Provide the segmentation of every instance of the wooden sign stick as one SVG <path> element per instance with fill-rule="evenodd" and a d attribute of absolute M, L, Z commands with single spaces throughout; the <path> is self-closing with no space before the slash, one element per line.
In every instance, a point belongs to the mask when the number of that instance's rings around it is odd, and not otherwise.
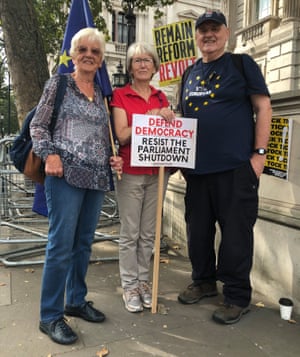
<path fill-rule="evenodd" d="M 164 177 L 164 167 L 160 167 L 158 177 L 158 196 L 157 200 L 156 223 L 156 229 L 154 249 L 154 262 L 153 269 L 152 292 L 152 308 L 151 312 L 156 314 L 157 310 L 157 303 L 158 287 L 159 275 L 160 253 L 160 245 L 161 233 L 162 217 L 163 199 Z"/>

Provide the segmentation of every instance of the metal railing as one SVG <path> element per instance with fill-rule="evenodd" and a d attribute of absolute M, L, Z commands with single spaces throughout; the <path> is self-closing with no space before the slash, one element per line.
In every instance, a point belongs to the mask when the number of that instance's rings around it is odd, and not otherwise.
<path fill-rule="evenodd" d="M 16 170 L 10 159 L 9 151 L 15 137 L 7 137 L 0 140 L 0 262 L 7 266 L 42 264 L 45 261 L 43 257 L 47 243 L 47 233 L 48 219 L 32 211 L 35 191 L 35 184 L 21 173 Z M 115 224 L 119 222 L 118 209 L 114 192 L 111 192 L 106 195 L 102 208 L 100 220 L 95 235 L 94 243 L 108 241 L 118 242 L 119 236 L 117 235 L 104 234 L 98 230 L 102 227 Z M 117 260 L 117 257 L 95 258 L 99 261 L 113 260 Z M 13 245 L 16 249 L 10 249 Z"/>

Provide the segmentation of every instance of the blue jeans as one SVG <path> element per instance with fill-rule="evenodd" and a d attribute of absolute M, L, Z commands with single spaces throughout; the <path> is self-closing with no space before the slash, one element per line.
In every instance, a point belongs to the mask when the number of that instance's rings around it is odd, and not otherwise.
<path fill-rule="evenodd" d="M 41 321 L 46 323 L 63 317 L 64 313 L 64 295 L 66 290 L 66 305 L 78 306 L 84 303 L 87 290 L 85 279 L 88 267 L 94 235 L 98 222 L 105 193 L 102 191 L 76 188 L 71 186 L 62 178 L 47 176 L 45 182 L 45 190 L 49 215 L 49 223 L 48 242 L 46 250 L 45 262 L 42 279 L 40 315 Z"/>

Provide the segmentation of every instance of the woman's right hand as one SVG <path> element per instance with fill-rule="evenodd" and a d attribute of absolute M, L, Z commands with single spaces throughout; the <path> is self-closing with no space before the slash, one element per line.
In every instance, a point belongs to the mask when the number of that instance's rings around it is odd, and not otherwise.
<path fill-rule="evenodd" d="M 56 154 L 51 154 L 47 156 L 45 163 L 45 174 L 48 176 L 52 176 L 63 177 L 63 165 L 60 156 Z"/>
<path fill-rule="evenodd" d="M 145 114 L 152 115 L 158 115 L 163 117 L 166 121 L 171 122 L 176 117 L 174 111 L 168 108 L 168 107 L 164 107 L 162 108 L 158 108 L 150 110 Z"/>
<path fill-rule="evenodd" d="M 110 162 L 111 168 L 118 174 L 116 175 L 121 175 L 122 173 L 123 164 L 124 162 L 122 157 L 118 156 L 111 156 L 110 158 Z"/>

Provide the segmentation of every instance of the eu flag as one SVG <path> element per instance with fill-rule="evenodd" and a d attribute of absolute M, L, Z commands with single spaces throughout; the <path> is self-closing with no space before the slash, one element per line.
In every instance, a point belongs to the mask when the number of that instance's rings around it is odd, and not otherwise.
<path fill-rule="evenodd" d="M 95 27 L 92 16 L 90 8 L 87 0 L 73 0 L 71 6 L 69 15 L 67 23 L 59 62 L 58 73 L 69 73 L 74 71 L 74 67 L 69 55 L 69 51 L 72 37 L 81 29 L 87 27 Z M 112 95 L 112 89 L 106 67 L 105 61 L 103 61 L 101 68 L 100 67 L 96 74 L 95 80 L 98 84 L 102 90 L 103 97 L 108 97 Z"/>

